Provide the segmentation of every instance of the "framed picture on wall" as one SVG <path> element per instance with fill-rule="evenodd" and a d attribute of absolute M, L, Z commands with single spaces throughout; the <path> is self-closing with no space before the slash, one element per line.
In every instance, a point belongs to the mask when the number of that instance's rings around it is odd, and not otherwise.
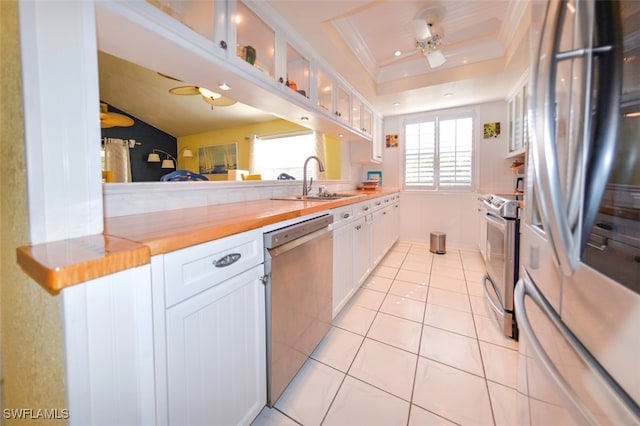
<path fill-rule="evenodd" d="M 224 174 L 228 173 L 228 170 L 233 170 L 237 169 L 237 143 L 229 143 L 231 144 L 217 145 L 205 147 L 200 147 L 198 151 L 199 157 L 199 174 Z"/>
<path fill-rule="evenodd" d="M 367 180 L 370 181 L 377 181 L 378 183 L 378 187 L 382 187 L 382 172 L 380 171 L 368 171 L 367 174 Z"/>

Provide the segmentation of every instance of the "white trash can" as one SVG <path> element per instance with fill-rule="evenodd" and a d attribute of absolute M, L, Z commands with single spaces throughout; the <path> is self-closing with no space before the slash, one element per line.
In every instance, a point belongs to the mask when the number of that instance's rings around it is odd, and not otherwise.
<path fill-rule="evenodd" d="M 446 233 L 442 232 L 436 232 L 431 232 L 430 237 L 430 251 L 437 254 L 446 254 Z"/>

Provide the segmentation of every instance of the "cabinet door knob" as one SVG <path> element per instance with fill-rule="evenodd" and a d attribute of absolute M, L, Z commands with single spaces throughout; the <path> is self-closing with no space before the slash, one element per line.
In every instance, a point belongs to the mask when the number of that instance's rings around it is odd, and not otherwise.
<path fill-rule="evenodd" d="M 221 40 L 219 44 L 220 48 L 221 48 L 225 50 L 227 49 L 227 45 L 226 41 L 222 40 Z"/>

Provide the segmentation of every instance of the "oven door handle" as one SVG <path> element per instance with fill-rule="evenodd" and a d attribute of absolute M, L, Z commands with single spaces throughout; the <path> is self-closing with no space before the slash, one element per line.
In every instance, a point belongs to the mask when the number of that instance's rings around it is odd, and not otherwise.
<path fill-rule="evenodd" d="M 502 316 L 504 315 L 504 310 L 495 303 L 489 291 L 487 283 L 488 282 L 490 283 L 495 293 L 499 299 L 499 293 L 496 288 L 495 285 L 488 274 L 485 274 L 483 278 L 483 288 L 485 295 L 493 309 Z M 502 302 L 498 299 L 498 303 L 502 306 Z"/>
<path fill-rule="evenodd" d="M 490 212 L 485 213 L 485 219 L 487 222 L 492 224 L 500 228 L 500 229 L 504 234 L 506 231 L 506 226 L 507 224 L 505 219 Z"/>

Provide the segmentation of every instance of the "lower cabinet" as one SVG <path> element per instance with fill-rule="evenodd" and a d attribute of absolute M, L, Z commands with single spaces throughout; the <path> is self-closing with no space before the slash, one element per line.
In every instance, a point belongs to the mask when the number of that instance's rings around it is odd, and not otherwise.
<path fill-rule="evenodd" d="M 249 424 L 259 413 L 266 403 L 265 288 L 260 279 L 264 272 L 261 264 L 168 309 L 166 315 L 167 376 L 170 424 L 181 425 L 208 424 Z"/>
<path fill-rule="evenodd" d="M 340 209 L 333 210 L 334 220 L 340 221 L 334 224 L 333 244 L 334 254 L 333 303 L 334 318 L 347 303 L 388 251 L 399 236 L 399 195 L 395 194 L 391 196 L 380 197 L 373 200 L 356 204 L 350 208 L 356 219 L 350 216 L 348 221 L 344 221 L 344 211 Z"/>
<path fill-rule="evenodd" d="M 333 316 L 334 318 L 350 298 L 355 290 L 354 281 L 354 240 L 353 221 L 334 227 L 333 236 Z"/>
<path fill-rule="evenodd" d="M 262 234 L 261 229 L 239 234 L 158 256 L 152 258 L 153 313 L 157 419 L 156 424 L 184 425 L 207 424 L 249 425 L 266 404 L 266 335 L 265 296 Z"/>
<path fill-rule="evenodd" d="M 360 286 L 372 271 L 373 265 L 371 254 L 371 247 L 373 231 L 372 230 L 372 217 L 370 214 L 360 218 L 353 224 L 354 242 L 354 264 L 355 280 L 356 286 Z"/>

